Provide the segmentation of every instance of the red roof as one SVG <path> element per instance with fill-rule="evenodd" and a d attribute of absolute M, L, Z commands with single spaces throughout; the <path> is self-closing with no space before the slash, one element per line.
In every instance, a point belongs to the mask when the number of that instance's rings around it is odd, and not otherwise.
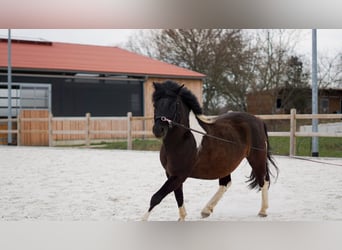
<path fill-rule="evenodd" d="M 12 40 L 12 65 L 13 69 L 21 69 L 36 70 L 84 72 L 99 73 L 127 74 L 138 75 L 148 75 L 170 77 L 179 77 L 202 78 L 206 75 L 163 62 L 122 49 L 118 47 L 86 45 L 53 42 Z M 0 39 L 0 67 L 7 67 L 8 60 L 7 57 L 7 39 Z"/>

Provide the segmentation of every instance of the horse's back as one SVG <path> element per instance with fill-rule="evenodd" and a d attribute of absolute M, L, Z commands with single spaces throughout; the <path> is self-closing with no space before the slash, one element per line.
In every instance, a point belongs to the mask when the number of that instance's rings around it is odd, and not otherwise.
<path fill-rule="evenodd" d="M 259 124 L 263 124 L 262 120 L 251 114 L 244 112 L 227 112 L 217 117 L 216 122 L 228 121 L 233 123 L 246 122 L 251 124 L 255 124 L 255 123 Z"/>
<path fill-rule="evenodd" d="M 209 123 L 202 122 L 200 124 L 208 134 L 215 133 L 218 129 L 222 128 L 230 129 L 230 131 L 235 130 L 237 131 L 232 131 L 237 133 L 244 132 L 246 130 L 250 130 L 250 132 L 264 131 L 264 122 L 260 119 L 253 115 L 245 112 L 230 112 L 220 115 L 213 121 Z"/>
<path fill-rule="evenodd" d="M 192 177 L 206 179 L 206 178 L 210 179 L 221 178 L 229 174 L 240 164 L 241 160 L 249 155 L 252 147 L 258 147 L 263 148 L 265 145 L 266 136 L 263 121 L 256 117 L 250 114 L 241 112 L 230 112 L 219 116 L 211 123 L 206 123 L 204 128 L 209 136 L 205 136 L 202 141 L 201 146 L 198 152 L 198 156 L 194 172 Z"/>
<path fill-rule="evenodd" d="M 251 114 L 244 112 L 229 112 L 218 117 L 215 123 L 218 124 L 223 123 L 221 124 L 226 124 L 227 127 L 233 127 L 236 133 L 237 133 L 242 137 L 240 138 L 245 138 L 246 143 L 250 142 L 254 147 L 263 147 L 267 138 L 266 126 L 264 122 L 259 118 Z"/>

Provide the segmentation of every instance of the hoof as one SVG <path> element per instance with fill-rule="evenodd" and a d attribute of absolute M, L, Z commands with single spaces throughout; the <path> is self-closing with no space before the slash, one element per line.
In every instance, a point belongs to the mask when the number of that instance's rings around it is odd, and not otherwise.
<path fill-rule="evenodd" d="M 151 212 L 146 212 L 148 213 L 145 213 L 143 217 L 142 216 L 141 221 L 147 221 L 149 217 L 150 213 Z"/>
<path fill-rule="evenodd" d="M 201 214 L 202 218 L 206 218 L 210 216 L 213 211 L 214 210 L 207 207 L 205 207 L 201 212 Z"/>
<path fill-rule="evenodd" d="M 261 212 L 259 212 L 258 216 L 260 217 L 264 217 L 262 218 L 267 217 L 267 214 L 262 212 Z"/>
<path fill-rule="evenodd" d="M 204 218 L 205 218 L 209 217 L 211 213 L 209 212 L 204 212 L 202 210 L 201 214 L 201 217 Z"/>

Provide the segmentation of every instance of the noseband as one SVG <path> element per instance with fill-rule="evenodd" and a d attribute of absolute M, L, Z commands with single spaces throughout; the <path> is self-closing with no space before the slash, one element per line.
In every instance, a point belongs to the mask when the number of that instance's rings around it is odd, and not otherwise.
<path fill-rule="evenodd" d="M 174 119 L 173 120 L 169 119 L 164 116 L 159 116 L 155 117 L 155 121 L 159 120 L 159 119 L 164 122 L 167 122 L 170 129 L 171 127 L 172 129 L 174 121 L 177 115 L 177 111 L 174 116 Z"/>
<path fill-rule="evenodd" d="M 173 121 L 169 119 L 168 120 L 165 116 L 161 116 L 160 118 L 162 122 L 163 121 L 168 122 L 169 128 L 172 128 L 172 125 Z"/>

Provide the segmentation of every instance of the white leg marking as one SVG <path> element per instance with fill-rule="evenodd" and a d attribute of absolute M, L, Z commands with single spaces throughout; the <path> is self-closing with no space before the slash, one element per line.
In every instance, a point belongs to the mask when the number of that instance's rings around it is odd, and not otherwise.
<path fill-rule="evenodd" d="M 150 215 L 150 212 L 146 212 L 142 218 L 142 221 L 147 221 Z"/>
<path fill-rule="evenodd" d="M 201 212 L 202 218 L 208 217 L 213 211 L 214 208 L 222 197 L 223 195 L 227 190 L 230 187 L 231 183 L 230 181 L 227 186 L 220 185 L 218 190 L 210 200 L 207 204 L 202 210 Z"/>
<path fill-rule="evenodd" d="M 178 221 L 185 221 L 185 220 L 186 214 L 187 216 L 186 210 L 184 206 L 184 205 L 180 207 L 179 208 L 179 217 Z"/>
<path fill-rule="evenodd" d="M 266 211 L 268 207 L 268 194 L 269 182 L 267 181 L 265 181 L 264 185 L 261 190 L 261 199 L 262 197 L 261 201 L 262 201 L 261 205 L 261 209 L 259 213 L 259 216 L 264 217 L 268 216 Z"/>

